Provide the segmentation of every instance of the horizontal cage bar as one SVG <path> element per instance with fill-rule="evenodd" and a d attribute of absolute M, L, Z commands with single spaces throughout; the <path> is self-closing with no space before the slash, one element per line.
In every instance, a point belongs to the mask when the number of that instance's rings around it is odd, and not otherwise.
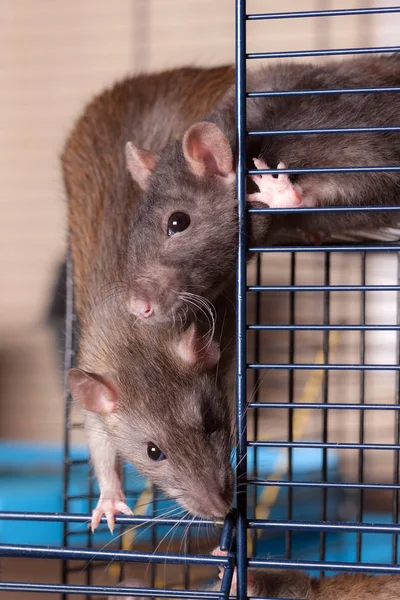
<path fill-rule="evenodd" d="M 263 480 L 249 479 L 247 481 L 247 485 L 264 487 L 278 487 L 299 488 L 303 487 L 308 488 L 324 489 L 335 488 L 341 489 L 343 488 L 361 490 L 365 489 L 390 490 L 400 490 L 400 484 L 384 484 L 345 482 L 326 482 L 304 481 L 294 481 L 272 480 Z"/>
<path fill-rule="evenodd" d="M 327 291 L 331 292 L 360 291 L 385 291 L 383 292 L 392 291 L 400 291 L 400 285 L 309 285 L 311 286 L 304 285 L 280 285 L 282 286 L 274 285 L 263 286 L 248 286 L 247 290 L 251 292 L 261 292 L 276 291 L 289 292 L 293 291 L 298 292 L 318 292 Z"/>
<path fill-rule="evenodd" d="M 291 174 L 314 173 L 348 173 L 371 172 L 395 172 L 400 171 L 400 166 L 394 165 L 373 165 L 369 166 L 358 166 L 336 167 L 305 168 L 299 168 L 271 169 L 273 168 L 265 169 L 250 169 L 245 172 L 248 174 L 253 174 L 257 175 L 264 174 L 285 174 L 283 173 Z M 360 210 L 364 210 L 366 207 L 356 207 Z M 384 209 L 383 205 L 380 210 Z M 315 211 L 319 209 L 311 209 Z"/>
<path fill-rule="evenodd" d="M 321 448 L 330 449 L 346 449 L 350 450 L 354 449 L 361 450 L 359 449 L 368 450 L 378 450 L 382 451 L 387 450 L 393 451 L 394 450 L 400 450 L 400 444 L 389 444 L 363 443 L 334 442 L 302 441 L 291 442 L 277 441 L 255 441 L 247 443 L 249 447 L 264 447 L 287 448 L 313 448 L 317 449 Z"/>
<path fill-rule="evenodd" d="M 249 408 L 254 408 L 258 409 L 265 408 L 276 408 L 289 409 L 293 408 L 298 409 L 310 409 L 333 410 L 379 410 L 391 410 L 396 411 L 400 410 L 400 404 L 368 404 L 326 403 L 309 403 L 287 402 L 251 402 L 247 404 Z"/>
<path fill-rule="evenodd" d="M 368 563 L 324 561 L 307 561 L 295 560 L 273 559 L 268 559 L 250 558 L 247 565 L 252 568 L 285 568 L 292 569 L 313 570 L 326 571 L 324 570 L 349 572 L 353 571 L 360 572 L 388 574 L 393 573 L 400 573 L 400 565 L 390 564 Z"/>
<path fill-rule="evenodd" d="M 50 521 L 76 523 L 90 523 L 91 519 L 91 515 L 68 513 L 33 512 L 7 511 L 0 511 L 0 520 L 31 521 Z M 188 518 L 184 519 L 174 518 L 158 518 L 153 520 L 155 525 L 176 525 L 181 524 L 185 526 L 189 525 L 204 526 L 212 526 L 221 524 L 217 521 L 195 518 Z M 115 518 L 115 523 L 128 525 L 139 524 L 148 524 L 151 519 L 145 517 L 116 515 Z M 102 517 L 101 523 L 107 523 L 106 518 Z"/>
<path fill-rule="evenodd" d="M 336 371 L 348 370 L 351 371 L 400 371 L 400 365 L 394 364 L 349 364 L 333 363 L 329 364 L 309 363 L 286 364 L 278 363 L 249 363 L 247 366 L 248 369 L 266 369 L 289 370 Z"/>
<path fill-rule="evenodd" d="M 79 560 L 126 562 L 150 562 L 158 564 L 174 564 L 183 565 L 187 564 L 202 565 L 227 566 L 231 560 L 229 556 L 199 555 L 192 554 L 187 556 L 179 554 L 169 553 L 136 552 L 125 550 L 109 550 L 90 548 L 66 547 L 55 547 L 36 545 L 0 544 L 0 557 L 22 557 L 27 558 L 50 559 Z"/>
<path fill-rule="evenodd" d="M 250 53 L 246 54 L 246 58 L 251 60 L 264 59 L 291 58 L 310 57 L 333 56 L 360 55 L 364 55 L 380 53 L 395 53 L 400 51 L 400 46 L 384 46 L 380 47 L 374 47 L 368 48 L 364 47 L 327 49 L 321 50 L 280 51 L 256 53 Z"/>
<path fill-rule="evenodd" d="M 355 94 L 378 93 L 385 93 L 400 92 L 400 87 L 396 86 L 382 86 L 380 87 L 369 87 L 347 88 L 316 89 L 308 90 L 291 90 L 269 91 L 259 91 L 249 92 L 245 95 L 249 98 L 266 97 L 302 96 L 326 95 L 343 94 Z"/>
<path fill-rule="evenodd" d="M 54 584 L 36 583 L 14 582 L 0 582 L 0 591 L 29 592 L 81 594 L 117 596 L 128 595 L 148 597 L 175 598 L 197 598 L 207 600 L 216 600 L 224 597 L 223 593 L 219 592 L 196 591 L 168 589 L 148 588 L 123 587 L 111 586 L 94 586 L 71 584 Z"/>
<path fill-rule="evenodd" d="M 302 135 L 316 135 L 337 134 L 368 133 L 391 132 L 396 132 L 400 131 L 400 126 L 377 126 L 373 127 L 328 128 L 293 129 L 279 130 L 250 130 L 246 133 L 249 137 L 268 136 Z"/>
<path fill-rule="evenodd" d="M 276 213 L 287 214 L 296 213 L 300 214 L 309 213 L 332 213 L 339 212 L 337 213 L 348 212 L 350 213 L 355 212 L 396 212 L 400 210 L 400 206 L 391 206 L 383 205 L 381 206 L 333 206 L 317 207 L 313 208 L 309 207 L 285 208 L 248 208 L 247 210 L 248 214 L 272 214 Z M 258 171 L 253 171 L 251 172 L 255 173 Z"/>
<path fill-rule="evenodd" d="M 346 9 L 337 9 L 313 11 L 299 11 L 270 13 L 255 13 L 246 15 L 246 20 L 270 20 L 285 19 L 310 18 L 344 16 L 361 15 L 369 15 L 391 13 L 396 13 L 400 12 L 400 7 L 397 6 L 393 7 L 368 8 Z"/>
<path fill-rule="evenodd" d="M 247 330 L 262 331 L 267 331 L 271 330 L 276 331 L 393 331 L 400 330 L 400 325 L 358 325 L 336 324 L 332 325 L 316 324 L 291 325 L 287 324 L 265 324 L 267 325 L 259 324 L 251 324 L 247 326 Z"/>
<path fill-rule="evenodd" d="M 289 253 L 296 252 L 313 252 L 311 253 L 320 252 L 360 252 L 377 251 L 398 252 L 400 248 L 400 244 L 387 244 L 378 242 L 373 244 L 332 245 L 320 246 L 288 246 L 270 247 L 266 246 L 256 247 L 250 247 L 247 251 L 254 253 L 281 253 L 285 252 Z"/>
<path fill-rule="evenodd" d="M 395 534 L 400 533 L 400 524 L 386 524 L 339 522 L 307 521 L 285 520 L 268 520 L 254 519 L 247 522 L 250 529 L 294 530 L 311 531 L 335 531 L 360 532 L 382 534 Z"/>

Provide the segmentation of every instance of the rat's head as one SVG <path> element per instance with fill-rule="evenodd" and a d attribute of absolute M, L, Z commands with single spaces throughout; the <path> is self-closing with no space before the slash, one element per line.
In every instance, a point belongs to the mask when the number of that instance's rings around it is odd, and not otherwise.
<path fill-rule="evenodd" d="M 135 346 L 135 357 L 127 354 L 123 366 L 117 374 L 94 374 L 78 369 L 70 370 L 69 382 L 72 395 L 85 409 L 100 414 L 119 453 L 169 496 L 176 499 L 185 509 L 198 516 L 205 518 L 223 517 L 229 510 L 233 493 L 233 475 L 230 459 L 232 440 L 232 422 L 231 407 L 223 383 L 217 379 L 215 366 L 219 358 L 219 346 L 214 340 L 206 347 L 193 325 L 160 352 L 156 347 L 158 340 L 154 340 L 153 353 L 149 348 L 141 355 L 140 344 Z M 157 337 L 157 333 L 152 331 L 151 337 Z"/>
<path fill-rule="evenodd" d="M 198 123 L 189 129 L 181 142 L 176 142 L 167 148 L 158 156 L 136 148 L 130 141 L 126 148 L 127 166 L 132 177 L 145 192 L 138 209 L 138 216 L 131 234 L 129 243 L 126 278 L 128 285 L 128 308 L 131 313 L 149 322 L 157 322 L 171 319 L 180 310 L 182 315 L 189 309 L 202 303 L 196 296 L 212 301 L 220 292 L 234 271 L 237 240 L 237 204 L 235 194 L 235 175 L 233 155 L 228 139 L 218 127 L 210 123 Z"/>

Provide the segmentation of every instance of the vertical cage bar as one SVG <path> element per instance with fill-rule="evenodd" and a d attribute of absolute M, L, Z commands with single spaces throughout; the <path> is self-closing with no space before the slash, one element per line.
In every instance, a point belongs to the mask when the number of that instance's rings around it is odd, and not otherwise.
<path fill-rule="evenodd" d="M 254 402 L 258 402 L 260 397 L 260 389 L 262 381 L 259 370 L 255 370 L 253 380 L 253 389 L 252 398 Z M 257 364 L 261 359 L 260 352 L 260 343 L 261 331 L 254 331 L 254 359 Z M 255 303 L 255 323 L 261 323 L 262 314 L 261 307 L 261 294 L 256 292 Z M 253 412 L 253 437 L 254 441 L 258 440 L 259 427 L 258 426 L 258 421 L 260 417 L 260 411 L 256 408 Z M 262 260 L 262 255 L 258 254 L 256 260 L 256 286 L 261 285 Z M 256 518 L 257 500 L 257 487 L 252 485 L 251 492 L 251 504 L 254 518 Z M 253 471 L 252 475 L 256 480 L 258 477 L 258 447 L 253 447 Z M 251 538 L 253 555 L 257 557 L 258 530 L 252 529 L 250 534 Z"/>
<path fill-rule="evenodd" d="M 330 321 L 330 291 L 325 291 L 323 297 L 323 322 L 326 326 Z M 330 278 L 331 256 L 327 251 L 324 256 L 324 286 L 330 286 Z M 326 369 L 323 376 L 322 391 L 322 400 L 324 404 L 328 404 L 329 400 L 329 373 Z M 323 442 L 327 444 L 328 438 L 328 432 L 329 410 L 324 410 L 322 416 L 322 434 Z M 323 358 L 324 364 L 329 364 L 329 331 L 324 331 L 323 336 Z M 327 448 L 322 448 L 322 482 L 327 482 L 328 474 L 328 463 Z M 325 486 L 321 491 L 322 504 L 321 517 L 322 521 L 327 521 L 327 511 L 328 491 Z M 321 561 L 325 561 L 326 555 L 326 532 L 322 531 L 320 534 L 320 546 L 319 553 Z M 324 577 L 324 571 L 320 574 Z"/>
<path fill-rule="evenodd" d="M 358 481 L 361 485 L 364 481 L 364 452 L 361 448 L 358 452 Z M 362 523 L 364 512 L 364 491 L 360 487 L 358 495 L 358 502 L 357 521 Z M 365 412 L 361 410 L 359 416 L 359 443 L 363 445 L 365 438 Z M 366 309 L 366 295 L 365 291 L 361 291 L 360 304 L 360 324 L 365 325 Z M 361 285 L 366 285 L 366 263 L 367 257 L 365 252 L 361 252 Z M 360 364 L 365 364 L 365 330 L 360 331 Z M 365 404 L 365 372 L 360 370 L 360 404 Z M 357 562 L 361 562 L 362 556 L 362 534 L 358 533 L 356 539 L 356 558 Z"/>
<path fill-rule="evenodd" d="M 246 274 L 247 268 L 246 253 L 246 123 L 246 0 L 236 0 L 236 126 L 238 161 L 237 168 L 237 187 L 239 230 L 237 265 L 237 325 L 236 338 L 237 344 L 236 367 L 236 426 L 237 430 L 236 473 L 237 488 L 236 492 L 237 508 L 237 523 L 236 530 L 237 552 L 237 594 L 238 600 L 246 600 L 247 596 L 247 494 L 245 486 L 241 485 L 247 479 L 247 437 L 246 414 Z"/>
<path fill-rule="evenodd" d="M 289 357 L 288 355 L 289 364 L 294 364 L 295 360 L 295 330 L 289 331 Z M 294 392 L 295 370 L 291 369 L 288 374 L 288 397 L 291 404 L 294 402 Z M 289 294 L 289 321 L 291 325 L 295 325 L 295 302 L 296 298 L 294 290 Z M 287 530 L 285 534 L 285 557 L 290 560 L 292 553 L 292 530 Z M 291 485 L 288 487 L 287 508 L 287 519 L 290 520 L 293 518 L 293 499 L 294 491 Z M 290 285 L 295 287 L 296 281 L 296 254 L 292 253 L 290 257 Z M 288 441 L 293 443 L 293 424 L 294 412 L 291 407 L 288 411 Z M 288 480 L 290 483 L 293 479 L 293 448 L 287 448 L 288 456 Z"/>
<path fill-rule="evenodd" d="M 399 503 L 399 494 L 398 490 L 393 490 L 392 513 L 392 519 L 393 523 L 399 523 L 399 512 L 400 508 Z M 400 481 L 399 472 L 400 463 L 399 458 L 399 452 L 394 452 L 394 464 L 393 483 L 397 485 Z M 397 565 L 398 559 L 398 534 L 393 534 L 392 539 L 392 563 Z M 395 411 L 394 420 L 395 418 L 394 444 L 399 444 L 400 440 L 400 421 L 398 411 Z M 400 372 L 396 371 L 395 396 L 394 400 L 395 404 L 400 404 Z M 397 364 L 400 364 L 400 332 L 396 331 L 396 356 Z M 396 322 L 400 323 L 400 292 L 396 292 Z M 400 284 L 400 252 L 397 255 L 397 284 Z"/>
<path fill-rule="evenodd" d="M 74 311 L 73 274 L 72 260 L 69 251 L 66 258 L 66 303 L 65 326 L 64 379 L 64 436 L 63 449 L 64 453 L 63 474 L 63 512 L 69 512 L 69 487 L 71 471 L 70 459 L 70 441 L 71 431 L 69 426 L 72 401 L 68 386 L 68 373 L 70 368 L 74 366 L 75 362 L 76 344 L 74 333 L 75 318 Z M 61 577 L 63 585 L 68 583 L 68 560 L 61 560 Z M 68 522 L 63 522 L 63 543 L 67 544 L 68 528 Z M 62 594 L 62 600 L 67 600 L 68 594 Z"/>

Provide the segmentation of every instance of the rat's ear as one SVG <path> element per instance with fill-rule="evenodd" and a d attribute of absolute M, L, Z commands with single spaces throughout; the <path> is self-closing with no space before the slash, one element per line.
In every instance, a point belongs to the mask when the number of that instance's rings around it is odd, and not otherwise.
<path fill-rule="evenodd" d="M 138 183 L 143 190 L 146 190 L 148 185 L 148 180 L 151 174 L 154 169 L 158 159 L 158 156 L 147 151 L 138 149 L 132 142 L 127 142 L 125 149 L 126 163 L 128 169 L 134 181 Z"/>
<path fill-rule="evenodd" d="M 185 362 L 190 365 L 199 367 L 204 370 L 209 369 L 216 365 L 216 364 L 220 358 L 220 348 L 218 343 L 214 340 L 209 340 L 197 330 L 196 326 L 193 322 L 182 334 L 176 346 L 176 350 L 179 357 Z"/>
<path fill-rule="evenodd" d="M 185 134 L 183 140 L 183 152 L 190 171 L 197 176 L 206 176 L 219 175 L 227 183 L 232 183 L 235 177 L 235 173 L 232 150 L 229 141 L 221 130 L 214 124 L 205 122 L 201 122 L 190 127 Z"/>
<path fill-rule="evenodd" d="M 104 414 L 111 413 L 116 408 L 117 402 L 117 389 L 113 383 L 98 375 L 92 374 L 78 368 L 74 368 L 69 371 L 68 376 L 69 388 L 74 400 L 80 404 L 84 409 L 92 412 Z"/>

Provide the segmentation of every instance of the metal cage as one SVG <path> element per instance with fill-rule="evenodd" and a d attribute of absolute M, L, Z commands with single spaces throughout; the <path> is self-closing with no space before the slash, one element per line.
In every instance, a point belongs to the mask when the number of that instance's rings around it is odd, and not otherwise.
<path fill-rule="evenodd" d="M 246 23 L 257 20 L 316 19 L 400 12 L 400 7 L 309 11 L 285 13 L 246 14 L 246 0 L 236 0 L 236 65 L 238 162 L 237 181 L 240 232 L 237 269 L 236 456 L 236 508 L 223 523 L 179 518 L 176 507 L 169 504 L 142 481 L 132 486 L 129 469 L 123 466 L 128 498 L 136 505 L 135 517 L 116 517 L 118 534 L 111 539 L 104 530 L 93 536 L 87 526 L 97 492 L 86 452 L 77 452 L 75 441 L 82 435 L 82 423 L 65 391 L 64 498 L 63 513 L 22 513 L 0 512 L 0 520 L 62 524 L 62 544 L 49 546 L 0 544 L 0 557 L 50 559 L 61 568 L 57 582 L 0 581 L 0 591 L 51 593 L 62 597 L 129 596 L 218 599 L 228 597 L 234 568 L 236 564 L 239 600 L 246 598 L 246 568 L 291 568 L 320 573 L 359 571 L 378 573 L 400 572 L 398 547 L 399 521 L 399 466 L 400 430 L 399 420 L 400 288 L 399 246 L 395 235 L 382 242 L 340 243 L 323 246 L 289 245 L 277 247 L 247 248 L 246 223 L 248 213 L 291 213 L 291 209 L 248 209 L 245 202 L 246 172 L 246 138 L 257 133 L 246 131 L 246 68 L 248 60 L 348 55 L 400 51 L 398 47 L 246 53 Z M 66 276 L 65 373 L 74 363 L 79 332 L 73 309 L 72 265 L 68 258 Z M 369 335 L 393 333 L 393 360 L 386 362 L 369 361 Z M 395 322 L 369 322 L 368 303 L 371 294 L 389 294 Z M 373 88 L 367 89 L 269 92 L 262 90 L 251 95 L 276 96 L 281 95 L 400 92 L 400 88 Z M 369 265 L 376 255 L 390 258 L 392 281 L 378 284 L 369 283 Z M 332 315 L 335 300 L 357 294 L 356 318 L 349 324 Z M 390 376 L 391 400 L 370 402 L 371 377 Z M 334 359 L 340 335 L 356 335 L 357 356 L 349 361 Z M 266 317 L 262 302 L 268 295 L 284 302 L 285 322 Z M 317 322 L 299 321 L 297 307 L 307 293 L 313 295 Z M 355 257 L 350 282 L 336 281 L 335 264 L 345 257 Z M 265 283 L 264 273 L 278 257 L 283 260 L 284 273 L 275 284 Z M 337 386 L 355 385 L 357 399 L 332 399 L 332 382 Z M 300 270 L 307 256 L 320 257 L 313 269 L 312 283 L 301 281 Z M 279 398 L 264 398 L 265 373 L 274 374 Z M 207 582 L 215 578 L 216 566 L 225 568 L 220 592 L 207 590 Z M 387 466 L 390 475 L 374 480 L 366 468 L 370 463 Z M 279 341 L 278 360 L 264 359 L 264 350 L 272 338 Z M 400 166 L 349 167 L 340 172 L 400 170 Z M 138 574 L 146 581 L 144 586 L 118 587 L 117 582 Z M 306 333 L 314 336 L 306 361 L 297 359 Z M 209 556 L 210 538 L 228 552 L 226 557 Z M 354 208 L 293 209 L 307 213 L 313 210 L 336 212 L 367 210 Z M 377 416 L 384 415 L 383 441 L 375 435 Z M 341 455 L 352 456 L 347 476 L 341 470 Z M 179 546 L 170 548 L 169 529 L 179 532 Z M 352 440 L 342 438 L 346 422 L 354 423 Z M 268 422 L 274 423 L 276 434 L 267 439 L 263 427 Z M 116 584 L 104 584 L 103 573 L 106 564 Z M 314 431 L 308 431 L 304 414 L 314 418 Z M 248 268 L 247 253 L 257 254 L 253 266 Z M 306 169 L 307 172 L 335 172 L 329 169 Z M 176 573 L 177 588 L 170 584 L 172 573 Z M 308 389 L 308 395 L 299 395 L 298 389 Z M 318 130 L 291 132 L 300 135 Z M 382 512 L 373 511 L 377 501 Z M 398 210 L 372 207 L 368 210 Z M 303 170 L 287 169 L 288 174 Z M 350 130 L 356 135 L 368 132 Z M 336 130 L 324 131 L 334 136 Z"/>

